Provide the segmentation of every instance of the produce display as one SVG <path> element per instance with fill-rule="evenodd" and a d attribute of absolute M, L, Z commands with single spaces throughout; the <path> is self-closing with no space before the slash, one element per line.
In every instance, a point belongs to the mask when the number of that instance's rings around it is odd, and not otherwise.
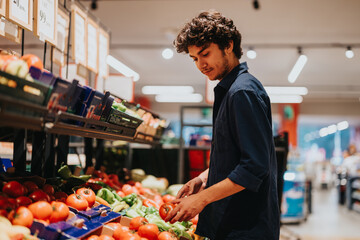
<path fill-rule="evenodd" d="M 63 165 L 58 171 L 58 177 L 54 179 L 40 179 L 37 177 L 35 182 L 28 178 L 16 177 L 3 182 L 2 191 L 0 195 L 0 230 L 8 226 L 9 239 L 54 239 L 61 239 L 69 235 L 76 239 L 152 239 L 156 240 L 175 239 L 194 239 L 194 232 L 197 222 L 197 217 L 188 222 L 177 222 L 173 224 L 164 221 L 165 216 L 176 206 L 170 202 L 176 198 L 167 189 L 159 186 L 165 182 L 162 178 L 143 176 L 141 182 L 131 180 L 126 182 L 121 182 L 116 174 L 109 174 L 99 171 L 95 171 L 90 175 L 74 176 L 67 165 Z M 45 235 L 52 229 L 57 229 L 57 236 Z M 149 186 L 153 185 L 154 188 L 144 187 L 143 182 Z M 141 173 L 140 169 L 133 172 Z M 78 227 L 84 225 L 83 229 Z M 161 195 L 158 189 L 162 191 Z M 84 231 L 79 233 L 80 229 Z"/>

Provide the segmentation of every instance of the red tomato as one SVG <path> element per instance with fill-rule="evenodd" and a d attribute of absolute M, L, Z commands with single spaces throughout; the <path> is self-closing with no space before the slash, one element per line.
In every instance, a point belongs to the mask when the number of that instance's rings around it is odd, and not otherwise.
<path fill-rule="evenodd" d="M 160 206 L 165 203 L 163 201 L 161 195 L 157 194 L 155 194 L 154 199 L 154 201 Z"/>
<path fill-rule="evenodd" d="M 96 196 L 94 192 L 95 191 L 93 191 L 89 188 L 81 188 L 76 191 L 77 194 L 82 196 L 87 200 L 89 208 L 90 207 L 92 207 L 95 202 Z"/>
<path fill-rule="evenodd" d="M 51 201 L 52 210 L 53 210 L 50 217 L 50 223 L 59 222 L 59 221 L 63 221 L 67 218 L 69 214 L 69 210 L 68 206 L 64 203 L 63 202 L 59 202 L 53 201 L 52 203 Z"/>
<path fill-rule="evenodd" d="M 116 240 L 114 238 L 108 235 L 102 235 L 97 239 L 100 240 Z"/>
<path fill-rule="evenodd" d="M 36 190 L 30 194 L 29 197 L 31 200 L 35 202 L 40 201 L 45 201 L 50 202 L 51 200 L 48 194 L 47 195 L 44 191 L 40 190 Z"/>
<path fill-rule="evenodd" d="M 0 196 L 0 209 L 7 211 L 5 212 L 9 212 L 14 209 L 15 209 L 17 204 L 15 199 L 15 202 L 12 201 L 11 198 L 6 197 L 2 196 Z M 9 200 L 10 198 L 10 202 Z"/>
<path fill-rule="evenodd" d="M 88 202 L 87 201 L 83 196 L 76 194 L 70 194 L 66 200 L 66 203 L 67 205 L 72 207 L 80 211 L 85 210 L 86 210 L 88 206 Z"/>
<path fill-rule="evenodd" d="M 139 191 L 142 187 L 142 184 L 139 182 L 135 182 L 135 186 L 134 184 L 135 188 L 137 188 Z"/>
<path fill-rule="evenodd" d="M 28 206 L 29 209 L 32 213 L 34 217 L 34 218 L 44 220 L 48 219 L 51 215 L 53 211 L 53 209 L 49 202 L 43 201 L 39 201 L 34 203 L 33 203 Z"/>
<path fill-rule="evenodd" d="M 139 190 L 140 194 L 144 195 L 145 193 L 152 194 L 153 194 L 153 191 L 151 189 L 147 188 L 142 188 Z"/>
<path fill-rule="evenodd" d="M 169 194 L 167 194 L 163 196 L 162 199 L 164 203 L 166 203 L 172 201 L 176 199 L 177 198 Z"/>
<path fill-rule="evenodd" d="M 159 207 L 161 206 L 154 201 L 155 200 L 148 199 L 144 199 L 143 201 L 143 205 L 147 207 L 153 206 L 154 207 L 157 209 L 161 208 Z"/>
<path fill-rule="evenodd" d="M 160 217 L 161 217 L 164 221 L 169 213 L 170 212 L 175 208 L 175 204 L 169 203 L 170 202 L 162 204 L 159 210 Z"/>
<path fill-rule="evenodd" d="M 91 236 L 86 239 L 89 240 L 98 240 L 99 238 L 99 236 L 95 235 L 91 235 Z"/>
<path fill-rule="evenodd" d="M 130 195 L 129 194 L 133 193 L 133 188 L 132 186 L 128 184 L 124 184 L 122 188 L 122 192 L 126 195 Z"/>
<path fill-rule="evenodd" d="M 119 223 L 113 222 L 109 222 L 111 223 L 107 223 L 106 226 L 110 227 L 115 231 L 117 229 L 122 227 L 123 226 Z"/>
<path fill-rule="evenodd" d="M 22 184 L 27 188 L 28 192 L 29 193 L 35 192 L 34 191 L 39 189 L 39 188 L 34 182 L 30 181 L 26 181 Z"/>
<path fill-rule="evenodd" d="M 156 240 L 159 233 L 159 229 L 158 229 L 157 225 L 153 224 L 147 224 L 139 227 L 138 231 L 138 235 L 142 237 L 146 238 L 150 240 Z"/>
<path fill-rule="evenodd" d="M 23 196 L 19 196 L 21 197 L 16 198 L 17 205 L 20 206 L 27 206 L 31 204 L 32 202 L 32 201 L 29 197 Z"/>
<path fill-rule="evenodd" d="M 122 198 L 125 197 L 124 191 L 123 193 L 120 189 L 118 192 L 117 190 L 117 194 Z"/>
<path fill-rule="evenodd" d="M 41 59 L 37 56 L 33 54 L 26 54 L 22 56 L 21 59 L 25 61 L 30 69 L 31 66 L 33 66 L 41 70 L 43 70 L 43 64 Z"/>
<path fill-rule="evenodd" d="M 140 237 L 128 231 L 119 231 L 119 228 L 118 230 L 114 232 L 113 237 L 117 240 L 140 240 Z"/>
<path fill-rule="evenodd" d="M 136 232 L 139 228 L 139 227 L 148 223 L 148 220 L 146 218 L 139 216 L 134 218 L 133 218 L 130 223 L 129 228 L 131 230 L 136 230 Z"/>
<path fill-rule="evenodd" d="M 43 191 L 49 195 L 53 195 L 55 192 L 54 188 L 53 186 L 49 184 L 45 184 L 42 189 L 43 189 Z"/>
<path fill-rule="evenodd" d="M 177 238 L 177 237 L 169 232 L 165 231 L 163 232 L 161 232 L 158 236 L 158 240 L 176 240 Z"/>
<path fill-rule="evenodd" d="M 23 185 L 16 181 L 10 181 L 3 186 L 2 191 L 7 194 L 7 195 L 11 197 L 16 198 L 25 194 L 25 191 Z"/>
<path fill-rule="evenodd" d="M 57 201 L 65 202 L 67 197 L 69 197 L 67 196 L 69 195 L 64 192 L 56 192 L 55 191 L 54 196 Z"/>
<path fill-rule="evenodd" d="M 12 198 L 9 198 L 7 199 L 10 205 L 11 207 L 12 205 L 12 208 L 16 209 L 18 207 L 18 203 L 17 203 L 16 199 Z"/>
<path fill-rule="evenodd" d="M 32 225 L 33 221 L 33 215 L 31 211 L 27 208 L 23 206 L 20 206 L 16 211 L 12 220 L 12 224 L 17 225 L 26 226 L 24 227 L 29 227 Z"/>

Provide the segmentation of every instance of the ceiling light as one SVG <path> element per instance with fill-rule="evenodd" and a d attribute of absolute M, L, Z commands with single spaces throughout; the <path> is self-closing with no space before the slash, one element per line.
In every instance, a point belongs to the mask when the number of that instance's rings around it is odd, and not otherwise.
<path fill-rule="evenodd" d="M 328 131 L 328 134 L 332 134 L 336 132 L 337 130 L 337 126 L 334 124 L 331 125 L 327 127 Z"/>
<path fill-rule="evenodd" d="M 354 57 L 354 53 L 351 48 L 352 47 L 348 46 L 346 52 L 345 53 L 346 57 L 350 59 Z"/>
<path fill-rule="evenodd" d="M 285 172 L 283 177 L 285 181 L 294 181 L 296 176 L 294 172 Z"/>
<path fill-rule="evenodd" d="M 302 70 L 307 61 L 307 56 L 302 54 L 301 48 L 299 48 L 298 51 L 300 55 L 297 61 L 291 71 L 289 75 L 288 76 L 288 80 L 290 83 L 294 83 Z"/>
<path fill-rule="evenodd" d="M 149 95 L 168 94 L 168 95 L 171 94 L 178 95 L 190 94 L 194 92 L 194 88 L 191 86 L 144 86 L 142 89 L 142 93 L 145 94 Z"/>
<path fill-rule="evenodd" d="M 168 48 L 167 48 L 163 50 L 162 53 L 162 57 L 165 59 L 170 59 L 172 58 L 174 54 L 173 50 L 172 50 Z"/>
<path fill-rule="evenodd" d="M 168 95 L 170 94 L 162 95 L 157 95 L 155 96 L 155 100 L 158 102 L 169 102 L 167 103 L 174 102 L 184 103 L 186 102 L 191 103 L 189 102 L 196 103 L 202 102 L 203 98 L 204 97 L 200 94 L 196 93 L 195 94 L 177 95 Z"/>
<path fill-rule="evenodd" d="M 308 93 L 308 89 L 305 87 L 264 87 L 268 95 L 307 95 Z"/>
<path fill-rule="evenodd" d="M 249 50 L 247 52 L 247 57 L 250 59 L 255 59 L 257 55 L 256 51 L 251 48 L 249 48 Z"/>
<path fill-rule="evenodd" d="M 122 74 L 127 77 L 132 77 L 134 81 L 138 81 L 140 77 L 139 74 L 131 69 L 114 57 L 110 55 L 108 55 L 106 60 L 108 65 L 110 66 Z"/>
<path fill-rule="evenodd" d="M 337 125 L 337 129 L 340 131 L 347 129 L 349 127 L 349 123 L 346 121 L 341 121 L 343 122 L 339 122 Z"/>
<path fill-rule="evenodd" d="M 271 103 L 301 103 L 303 101 L 303 97 L 299 95 L 269 95 L 269 96 Z"/>
<path fill-rule="evenodd" d="M 329 133 L 328 134 L 328 129 L 329 128 L 325 127 L 321 129 L 320 128 L 319 133 L 320 137 L 324 137 L 328 135 Z"/>

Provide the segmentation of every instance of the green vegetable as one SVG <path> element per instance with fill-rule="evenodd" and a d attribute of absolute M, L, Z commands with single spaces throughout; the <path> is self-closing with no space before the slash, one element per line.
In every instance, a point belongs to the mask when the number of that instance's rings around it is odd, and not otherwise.
<path fill-rule="evenodd" d="M 72 173 L 68 166 L 67 165 L 63 165 L 58 171 L 59 176 L 66 180 L 66 179 L 70 179 L 68 178 L 72 177 Z"/>
<path fill-rule="evenodd" d="M 138 199 L 136 194 L 135 193 L 131 193 L 133 194 L 130 194 L 126 196 L 123 198 L 121 199 L 124 201 L 131 206 L 132 206 L 136 203 Z M 142 206 L 142 203 L 141 204 Z"/>
<path fill-rule="evenodd" d="M 112 210 L 115 212 L 119 212 L 125 209 L 129 208 L 129 206 L 126 202 L 122 201 L 120 202 L 116 205 L 113 206 Z"/>
<path fill-rule="evenodd" d="M 129 218 L 134 218 L 140 216 L 140 215 L 135 209 L 131 209 L 131 208 L 126 211 L 126 216 L 131 217 Z"/>
<path fill-rule="evenodd" d="M 103 187 L 104 188 L 106 188 L 112 191 L 114 190 L 114 189 L 110 187 L 110 186 L 103 182 L 99 181 L 95 181 L 95 183 Z"/>
<path fill-rule="evenodd" d="M 106 201 L 111 205 L 116 202 L 118 203 L 119 202 L 115 197 L 113 193 L 109 190 L 105 188 L 103 188 L 98 191 L 97 196 L 100 197 Z"/>
<path fill-rule="evenodd" d="M 147 215 L 150 214 L 154 214 L 158 216 L 159 216 L 159 209 L 158 211 L 155 207 L 151 206 L 149 207 L 147 207 L 145 211 L 145 212 Z"/>
<path fill-rule="evenodd" d="M 114 196 L 119 202 L 123 201 L 123 199 L 117 194 L 115 190 L 112 191 L 112 192 Z"/>
<path fill-rule="evenodd" d="M 160 231 L 165 231 L 169 230 L 172 226 L 168 223 L 167 223 L 158 216 L 159 215 L 153 214 L 149 214 L 144 217 L 151 223 L 157 225 Z"/>

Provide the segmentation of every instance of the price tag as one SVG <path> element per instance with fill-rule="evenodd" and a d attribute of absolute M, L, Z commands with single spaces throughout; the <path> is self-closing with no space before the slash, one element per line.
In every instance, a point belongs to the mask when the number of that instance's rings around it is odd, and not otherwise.
<path fill-rule="evenodd" d="M 107 63 L 106 60 L 109 53 L 109 34 L 103 30 L 101 29 L 100 28 L 99 39 L 99 77 L 102 78 L 107 78 L 109 74 L 109 68 Z"/>
<path fill-rule="evenodd" d="M 99 43 L 98 36 L 99 36 L 98 32 L 99 32 L 97 24 L 89 18 L 88 17 L 87 30 L 87 45 L 88 43 L 87 50 L 87 67 L 92 71 L 96 73 L 98 73 L 98 50 L 99 46 L 98 41 Z"/>
<path fill-rule="evenodd" d="M 35 10 L 34 33 L 37 36 L 39 36 L 41 41 L 46 41 L 52 45 L 56 45 L 57 31 L 56 33 L 57 18 L 58 4 L 58 0 L 35 0 L 34 5 Z"/>
<path fill-rule="evenodd" d="M 72 56 L 76 63 L 83 64 L 81 65 L 86 66 L 86 59 L 87 41 L 86 20 L 87 18 L 85 13 L 79 8 L 75 5 L 72 5 Z"/>
<path fill-rule="evenodd" d="M 66 53 L 67 49 L 68 36 L 69 24 L 69 16 L 63 11 L 59 9 L 58 8 L 57 23 L 57 27 L 56 25 L 57 33 L 57 42 L 56 46 L 61 52 Z"/>
<path fill-rule="evenodd" d="M 6 10 L 6 17 L 24 28 L 30 31 L 32 31 L 33 27 L 33 0 L 7 0 Z"/>
<path fill-rule="evenodd" d="M 6 0 L 0 0 L 0 16 L 6 16 Z"/>
<path fill-rule="evenodd" d="M 9 21 L 3 17 L 1 17 L 0 22 L 0 35 L 1 35 L 8 39 L 17 43 L 20 43 L 21 39 L 21 33 L 19 26 Z"/>

